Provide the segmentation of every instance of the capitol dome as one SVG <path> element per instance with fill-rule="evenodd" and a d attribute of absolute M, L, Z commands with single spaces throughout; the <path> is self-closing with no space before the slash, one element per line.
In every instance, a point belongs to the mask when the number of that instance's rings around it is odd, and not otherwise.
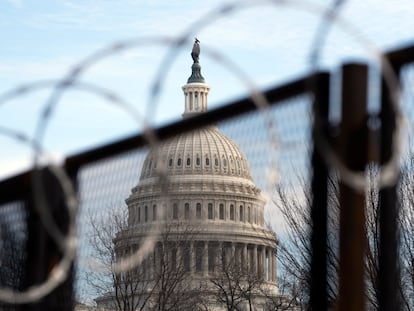
<path fill-rule="evenodd" d="M 167 141 L 151 149 L 146 158 L 143 165 L 138 185 L 133 188 L 130 196 L 126 201 L 129 208 L 129 223 L 132 228 L 145 228 L 145 232 L 150 229 L 147 224 L 152 224 L 154 219 L 158 222 L 175 220 L 191 222 L 207 222 L 208 226 L 222 225 L 224 221 L 233 226 L 255 226 L 262 227 L 264 223 L 263 207 L 265 202 L 252 179 L 246 158 L 237 145 L 230 139 L 220 132 L 216 126 L 210 126 L 178 135 Z M 160 209 L 160 203 L 163 199 L 168 201 Z M 249 228 L 239 228 L 245 230 Z"/>
<path fill-rule="evenodd" d="M 236 143 L 221 133 L 217 127 L 212 125 L 181 134 L 161 143 L 150 150 L 143 164 L 139 180 L 126 200 L 128 208 L 128 227 L 117 234 L 114 241 L 118 258 L 132 253 L 143 245 L 148 237 L 155 239 L 155 245 L 150 257 L 143 262 L 141 269 L 146 275 L 137 277 L 158 284 L 156 280 L 160 275 L 160 271 L 177 270 L 186 278 L 186 286 L 184 291 L 189 292 L 195 297 L 210 295 L 207 299 L 210 310 L 223 310 L 214 297 L 215 293 L 214 280 L 226 269 L 230 267 L 249 276 L 244 282 L 253 276 L 262 289 L 266 286 L 266 296 L 257 289 L 255 293 L 258 304 L 264 306 L 265 297 L 277 295 L 276 266 L 276 237 L 264 226 L 264 209 L 265 201 L 252 178 L 246 157 Z M 198 54 L 192 55 L 194 62 L 191 76 L 182 88 L 184 92 L 184 118 L 207 111 L 209 85 L 205 83 L 198 60 Z M 150 295 L 168 290 L 164 288 L 156 288 Z M 170 260 L 174 263 L 166 268 L 159 267 Z M 128 295 L 147 295 L 148 290 L 143 289 L 141 293 Z M 179 310 L 193 310 L 192 307 L 180 306 Z M 168 239 L 175 239 L 166 241 L 164 232 L 172 229 L 168 234 Z"/>
<path fill-rule="evenodd" d="M 179 135 L 155 148 L 152 149 L 147 156 L 142 169 L 140 180 L 153 177 L 158 175 L 157 165 L 162 165 L 166 170 L 168 176 L 177 175 L 211 175 L 230 176 L 242 178 L 252 181 L 247 159 L 238 146 L 230 139 L 220 132 L 216 126 L 210 126 Z"/>

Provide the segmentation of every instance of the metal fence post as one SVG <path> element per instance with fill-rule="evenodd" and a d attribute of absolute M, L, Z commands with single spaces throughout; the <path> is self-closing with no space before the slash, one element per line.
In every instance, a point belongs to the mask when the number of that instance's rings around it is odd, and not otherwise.
<path fill-rule="evenodd" d="M 379 260 L 379 310 L 386 311 L 397 311 L 401 309 L 400 288 L 400 275 L 398 250 L 399 246 L 399 232 L 398 217 L 400 204 L 397 189 L 398 179 L 394 184 L 380 189 L 379 194 L 380 241 Z M 393 136 L 396 129 L 396 112 L 392 100 L 392 91 L 383 78 L 381 92 L 381 111 L 380 115 L 381 123 L 381 141 L 380 158 L 381 164 L 388 162 L 395 151 Z"/>
<path fill-rule="evenodd" d="M 310 310 L 327 310 L 327 188 L 328 170 L 320 152 L 321 148 L 319 144 L 321 140 L 327 140 L 328 136 L 329 94 L 329 80 L 330 78 L 328 74 L 321 74 L 313 77 L 311 86 L 314 93 L 313 114 L 314 114 L 313 135 L 312 170 L 313 170 L 312 179 L 312 203 L 311 210 L 312 228 L 311 239 L 312 255 L 311 259 Z"/>
<path fill-rule="evenodd" d="M 35 206 L 36 202 L 33 185 L 33 183 L 42 183 L 41 188 L 45 191 L 41 195 L 45 195 L 46 205 L 58 227 L 64 235 L 68 232 L 69 219 L 67 207 L 65 203 L 64 195 L 59 183 L 54 175 L 45 168 L 40 171 L 32 171 L 32 174 L 38 174 L 38 176 L 32 178 L 31 197 L 28 201 L 28 218 L 27 222 L 28 226 L 27 255 L 24 288 L 43 283 L 47 278 L 51 270 L 59 261 L 63 255 L 60 248 L 51 237 L 45 228 Z M 73 266 L 68 276 L 63 283 L 53 290 L 47 295 L 38 301 L 28 304 L 22 306 L 22 310 L 32 311 L 49 310 L 73 310 L 74 305 L 73 286 Z"/>
<path fill-rule="evenodd" d="M 340 257 L 339 280 L 339 310 L 354 311 L 365 310 L 365 298 L 364 261 L 366 245 L 365 222 L 365 192 L 354 189 L 349 185 L 340 180 Z M 364 171 L 367 159 L 366 151 L 367 141 L 367 129 L 366 125 L 367 115 L 367 84 L 368 70 L 366 65 L 356 64 L 347 64 L 342 67 L 342 119 L 340 129 L 340 135 L 338 144 L 340 156 L 346 167 L 353 171 Z"/>

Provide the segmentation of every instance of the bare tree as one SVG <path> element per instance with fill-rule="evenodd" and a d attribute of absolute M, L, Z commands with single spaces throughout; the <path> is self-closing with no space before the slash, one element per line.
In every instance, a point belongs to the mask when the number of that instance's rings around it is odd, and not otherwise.
<path fill-rule="evenodd" d="M 278 185 L 276 189 L 273 200 L 274 205 L 280 210 L 288 229 L 285 234 L 279 236 L 278 261 L 279 275 L 283 275 L 283 279 L 279 277 L 279 287 L 291 289 L 288 294 L 293 296 L 300 292 L 305 296 L 299 301 L 305 303 L 301 306 L 304 308 L 309 298 L 308 296 L 310 284 L 310 251 L 311 253 L 309 234 L 311 227 L 311 221 L 308 207 L 310 203 L 310 198 L 304 188 L 298 188 L 288 189 Z M 328 300 L 332 300 L 332 296 L 328 296 Z"/>
<path fill-rule="evenodd" d="M 282 213 L 287 225 L 288 230 L 285 236 L 279 237 L 280 241 L 278 255 L 280 271 L 285 275 L 284 279 L 278 281 L 282 287 L 284 283 L 294 289 L 294 293 L 304 293 L 300 300 L 306 308 L 310 284 L 310 240 L 309 235 L 312 228 L 312 223 L 310 218 L 311 194 L 307 186 L 304 182 L 300 188 L 295 188 L 296 193 L 279 186 L 276 190 L 273 202 Z M 414 178 L 412 172 L 414 165 L 414 158 L 411 158 L 406 164 L 400 179 L 399 188 L 399 194 L 402 206 L 399 217 L 399 222 L 401 231 L 400 246 L 401 283 L 400 290 L 402 299 L 406 310 L 414 310 L 414 240 L 412 232 L 414 232 Z M 378 280 L 379 266 L 378 262 L 380 235 L 379 237 L 378 187 L 376 183 L 378 172 L 375 167 L 368 167 L 368 185 L 366 193 L 366 222 L 365 229 L 367 241 L 365 266 L 368 309 L 378 309 L 379 288 Z M 338 289 L 339 245 L 339 208 L 338 197 L 339 193 L 337 179 L 334 175 L 329 177 L 328 184 L 328 239 L 327 244 L 328 280 L 327 284 L 328 292 L 328 303 L 332 306 L 336 305 Z M 302 191 L 299 195 L 296 191 Z"/>
<path fill-rule="evenodd" d="M 262 289 L 262 294 L 266 297 L 265 304 L 265 310 L 272 311 L 300 311 L 305 310 L 303 298 L 304 296 L 302 292 L 296 290 L 297 286 L 294 282 L 295 280 L 288 281 L 285 274 L 278 276 L 279 282 L 278 295 L 270 294 L 264 289 Z"/>
<path fill-rule="evenodd" d="M 144 310 L 172 311 L 177 310 L 205 310 L 203 297 L 200 297 L 200 291 L 195 290 L 194 285 L 190 280 L 191 263 L 190 258 L 195 250 L 190 247 L 197 234 L 192 226 L 184 223 L 176 222 L 164 223 L 158 231 L 155 225 L 151 232 L 156 242 L 154 248 L 151 253 L 143 262 L 127 271 L 116 273 L 115 266 L 122 258 L 134 252 L 138 247 L 135 235 L 128 226 L 126 210 L 115 208 L 99 217 L 95 216 L 90 217 L 91 232 L 90 237 L 90 245 L 93 252 L 94 260 L 99 263 L 98 268 L 92 270 L 86 274 L 86 280 L 100 298 L 96 299 L 110 308 L 121 311 Z M 125 247 L 126 252 L 121 251 L 117 244 L 120 240 Z"/>
<path fill-rule="evenodd" d="M 310 216 L 310 209 L 312 197 L 308 185 L 302 181 L 301 187 L 289 188 L 277 186 L 273 202 L 281 212 L 288 229 L 285 235 L 279 236 L 280 241 L 278 254 L 279 270 L 284 275 L 284 279 L 279 280 L 279 284 L 291 289 L 289 295 L 300 303 L 305 310 L 309 299 L 310 279 L 310 263 L 311 256 L 310 233 L 312 229 L 312 222 Z M 338 200 L 339 190 L 336 176 L 331 176 L 328 180 L 328 203 L 329 209 L 327 222 L 328 230 L 327 253 L 327 298 L 328 304 L 332 306 L 336 304 L 338 289 L 339 247 L 339 204 Z M 371 305 L 375 304 L 376 295 L 377 263 L 376 264 L 378 242 L 376 232 L 376 201 L 377 191 L 371 187 L 368 192 L 367 209 L 367 233 L 369 237 L 367 262 L 367 281 L 370 294 L 368 295 Z"/>
<path fill-rule="evenodd" d="M 225 306 L 226 310 L 230 311 L 241 310 L 243 306 L 247 303 L 247 298 L 251 298 L 247 291 L 252 291 L 257 283 L 252 278 L 250 273 L 239 265 L 233 259 L 228 263 L 223 262 L 222 258 L 218 254 L 216 261 L 223 263 L 215 266 L 215 277 L 210 278 L 210 281 L 214 288 L 213 295 L 217 303 Z"/>
<path fill-rule="evenodd" d="M 99 215 L 91 215 L 89 218 L 91 231 L 89 237 L 89 243 L 92 253 L 93 259 L 97 267 L 92 269 L 85 275 L 87 283 L 95 290 L 98 300 L 105 301 L 113 308 L 120 311 L 144 310 L 150 295 L 143 296 L 139 293 L 146 292 L 151 292 L 153 288 L 151 281 L 144 277 L 142 269 L 136 269 L 120 273 L 115 273 L 115 266 L 118 259 L 113 240 L 117 233 L 127 228 L 127 214 L 126 210 L 119 208 L 114 208 Z"/>
<path fill-rule="evenodd" d="M 204 303 L 204 297 L 200 295 L 199 288 L 194 288 L 199 285 L 192 283 L 191 272 L 195 270 L 195 263 L 192 263 L 190 259 L 195 257 L 195 251 L 194 244 L 197 236 L 197 232 L 193 226 L 185 223 L 177 222 L 171 222 L 165 224 L 161 230 L 155 250 L 155 258 L 156 260 L 154 272 L 154 277 L 156 284 L 152 300 L 152 306 L 151 310 L 165 311 L 184 310 L 205 310 Z"/>
<path fill-rule="evenodd" d="M 401 203 L 401 208 L 399 216 L 399 220 L 401 236 L 400 238 L 401 244 L 400 243 L 401 282 L 401 296 L 406 310 L 414 310 L 414 234 L 413 236 L 414 228 L 414 176 L 413 172 L 414 164 L 414 155 L 411 154 L 403 167 L 400 180 L 399 195 Z"/>
<path fill-rule="evenodd" d="M 216 266 L 213 275 L 209 280 L 213 288 L 213 296 L 218 304 L 224 306 L 226 310 L 231 311 L 244 310 L 255 311 L 258 304 L 266 306 L 266 310 L 293 310 L 288 308 L 289 305 L 293 306 L 293 300 L 290 305 L 286 298 L 281 295 L 275 295 L 275 292 L 266 287 L 266 282 L 264 282 L 264 276 L 258 273 L 257 267 L 251 266 L 242 266 L 238 258 L 229 256 L 223 249 L 217 256 L 215 262 L 219 262 Z"/>

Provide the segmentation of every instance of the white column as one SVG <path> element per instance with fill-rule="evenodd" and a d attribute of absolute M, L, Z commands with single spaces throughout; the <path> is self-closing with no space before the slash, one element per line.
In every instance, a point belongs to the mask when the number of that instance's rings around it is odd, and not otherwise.
<path fill-rule="evenodd" d="M 262 246 L 261 255 L 261 273 L 261 277 L 262 279 L 266 279 L 266 249 L 264 245 Z"/>
<path fill-rule="evenodd" d="M 275 277 L 274 268 L 274 259 L 275 261 L 273 250 L 271 247 L 269 250 L 269 267 L 270 281 L 274 282 L 274 275 Z"/>
<path fill-rule="evenodd" d="M 218 247 L 218 256 L 216 256 L 215 265 L 215 272 L 222 271 L 223 267 L 223 253 L 225 257 L 224 247 L 223 249 L 224 245 L 223 242 L 220 241 Z M 218 270 L 218 267 L 220 267 L 220 270 Z M 217 255 L 217 252 L 216 253 Z"/>
<path fill-rule="evenodd" d="M 144 266 L 143 276 L 144 274 L 144 279 L 147 280 L 149 279 L 149 275 L 148 262 L 149 261 L 148 256 L 145 260 L 144 258 L 143 264 L 144 262 L 143 266 Z"/>
<path fill-rule="evenodd" d="M 267 256 L 269 259 L 268 266 L 267 266 L 269 270 L 269 281 L 272 282 L 273 282 L 273 255 L 272 250 L 271 248 L 267 248 Z"/>
<path fill-rule="evenodd" d="M 243 244 L 242 255 L 242 261 L 243 269 L 245 269 L 245 271 L 249 271 L 249 260 L 248 255 L 247 244 Z"/>
<path fill-rule="evenodd" d="M 257 267 L 258 267 L 257 249 L 257 245 L 255 245 L 257 244 L 253 245 L 253 259 L 252 270 L 254 274 L 255 272 L 255 276 L 259 275 L 258 274 L 257 271 L 258 271 Z"/>
<path fill-rule="evenodd" d="M 234 258 L 233 245 L 233 243 L 232 242 L 230 245 L 223 244 L 225 256 L 225 261 L 227 268 L 231 263 L 233 266 L 234 262 L 232 262 L 233 258 Z"/>
<path fill-rule="evenodd" d="M 265 262 L 264 278 L 269 281 L 270 279 L 270 261 L 269 248 L 267 247 L 265 247 L 265 253 L 264 264 Z"/>
<path fill-rule="evenodd" d="M 240 245 L 238 248 L 236 243 L 233 243 L 232 246 L 232 252 L 234 248 L 234 259 L 236 266 L 237 264 L 238 269 L 240 269 L 242 265 L 242 248 L 241 250 Z"/>
<path fill-rule="evenodd" d="M 177 270 L 181 268 L 182 267 L 184 263 L 183 262 L 182 249 L 180 245 L 177 245 L 176 260 L 176 266 Z"/>
<path fill-rule="evenodd" d="M 274 277 L 273 268 L 273 253 L 272 248 L 268 248 L 268 254 L 269 262 L 268 260 L 269 277 L 269 281 L 272 281 L 273 283 L 273 275 Z"/>
<path fill-rule="evenodd" d="M 195 254 L 194 241 L 191 241 L 190 244 L 190 272 L 193 273 L 195 272 Z"/>
<path fill-rule="evenodd" d="M 272 267 L 273 277 L 273 281 L 276 282 L 277 282 L 277 254 L 276 250 L 273 250 L 272 248 L 272 258 L 273 262 L 272 260 L 273 265 Z"/>
<path fill-rule="evenodd" d="M 194 91 L 190 94 L 192 94 L 192 103 L 193 111 L 197 110 L 194 108 L 196 107 L 195 104 L 195 91 Z"/>
<path fill-rule="evenodd" d="M 204 106 L 207 111 L 208 103 L 208 91 L 206 90 L 204 94 L 205 94 Z"/>
<path fill-rule="evenodd" d="M 204 247 L 202 257 L 202 272 L 205 277 L 208 273 L 208 258 L 209 256 L 208 243 L 206 240 L 204 243 Z"/>
<path fill-rule="evenodd" d="M 154 259 L 155 254 L 155 250 L 153 250 L 148 258 L 149 260 L 149 269 L 150 279 L 153 279 L 155 275 L 155 266 L 154 262 L 155 258 Z"/>
<path fill-rule="evenodd" d="M 155 254 L 155 275 L 156 275 L 161 271 L 160 267 L 161 263 L 160 251 L 159 246 L 157 243 L 154 250 Z"/>

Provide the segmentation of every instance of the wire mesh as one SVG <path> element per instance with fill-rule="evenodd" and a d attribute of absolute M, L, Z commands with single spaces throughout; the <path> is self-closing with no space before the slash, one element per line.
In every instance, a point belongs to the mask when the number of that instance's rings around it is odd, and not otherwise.
<path fill-rule="evenodd" d="M 100 223 L 105 222 L 111 222 L 110 217 L 121 213 L 120 215 L 128 216 L 125 212 L 126 206 L 125 201 L 132 189 L 139 180 L 140 172 L 146 153 L 144 149 L 130 152 L 94 163 L 81 168 L 78 174 L 79 193 L 80 205 L 78 233 L 79 237 L 78 271 L 79 279 L 77 286 L 77 292 L 80 297 L 86 297 L 90 300 L 97 297 L 90 296 L 91 288 L 86 287 L 85 282 L 88 278 L 86 274 L 91 267 L 96 267 L 100 271 L 99 265 L 103 264 L 96 261 L 96 255 L 90 244 L 92 240 L 93 229 L 91 222 L 95 220 Z M 112 281 L 108 278 L 107 282 Z"/>
<path fill-rule="evenodd" d="M 27 238 L 26 217 L 25 204 L 21 202 L 15 202 L 3 205 L 2 205 L 0 210 L 1 234 L 0 240 L 1 244 L 1 262 L 2 266 L 1 273 L 1 279 L 0 281 L 3 286 L 9 286 L 16 289 L 20 287 L 23 275 L 25 256 L 24 246 Z"/>
<path fill-rule="evenodd" d="M 414 108 L 412 104 L 413 98 L 412 86 L 414 79 L 414 65 L 408 64 L 402 68 L 400 76 L 401 86 L 402 90 L 401 103 L 401 109 L 407 123 L 408 142 L 404 142 L 407 147 L 405 150 L 405 154 L 410 154 L 412 147 L 413 128 L 414 112 Z"/>
<path fill-rule="evenodd" d="M 16 201 L 10 203 L 1 205 L 0 208 L 0 286 L 12 288 L 14 290 L 20 290 L 24 287 L 27 262 L 27 256 L 25 247 L 28 237 L 27 225 L 26 216 L 27 218 L 26 205 L 24 202 Z M 0 309 L 5 310 L 18 310 L 16 305 L 0 302 Z"/>
<path fill-rule="evenodd" d="M 246 155 L 249 161 L 254 181 L 264 193 L 270 204 L 276 185 L 289 189 L 306 187 L 310 181 L 310 160 L 309 156 L 311 141 L 311 125 L 312 119 L 311 104 L 311 97 L 304 95 L 280 102 L 263 112 L 259 112 L 224 123 L 222 127 L 223 132 L 233 138 Z M 275 220 L 276 216 L 271 214 L 270 218 Z M 275 212 L 273 208 L 268 212 Z M 267 123 L 270 118 L 271 124 Z"/>

